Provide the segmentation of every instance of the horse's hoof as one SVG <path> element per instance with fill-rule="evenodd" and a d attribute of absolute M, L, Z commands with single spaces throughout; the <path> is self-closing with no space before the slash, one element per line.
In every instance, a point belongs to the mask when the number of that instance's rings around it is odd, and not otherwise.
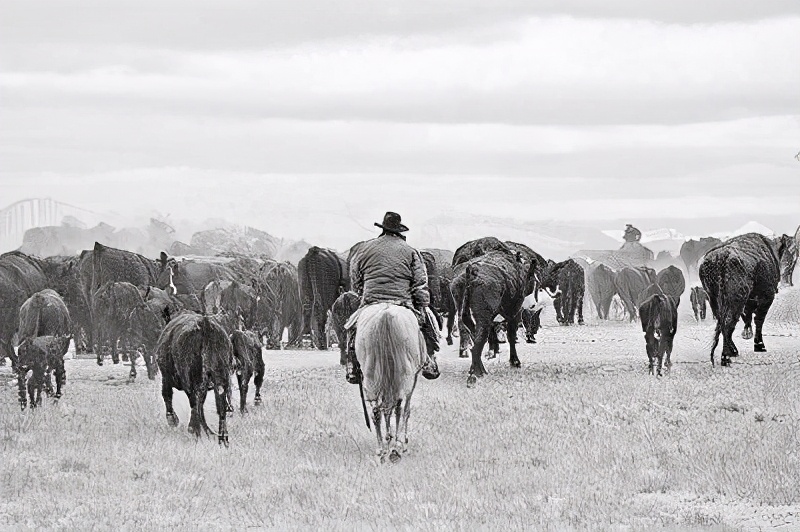
<path fill-rule="evenodd" d="M 219 435 L 218 438 L 218 444 L 227 448 L 229 447 L 229 443 L 227 434 L 223 435 Z"/>
<path fill-rule="evenodd" d="M 726 367 L 730 365 L 730 359 L 726 356 L 727 357 L 722 357 L 720 363 L 721 366 Z"/>
<path fill-rule="evenodd" d="M 460 351 L 459 356 L 459 358 L 468 358 L 468 353 L 464 351 Z"/>
<path fill-rule="evenodd" d="M 472 374 L 468 376 L 467 381 L 467 387 L 470 388 L 474 387 L 477 382 L 477 377 L 473 374 Z"/>
<path fill-rule="evenodd" d="M 744 339 L 752 339 L 753 337 L 753 333 L 751 328 L 746 328 L 741 332 L 741 337 Z"/>
<path fill-rule="evenodd" d="M 447 345 L 453 345 L 453 341 L 452 338 L 448 338 L 446 339 Z"/>
<path fill-rule="evenodd" d="M 512 360 L 514 361 L 510 361 L 510 366 L 516 368 L 520 368 L 521 366 L 521 362 L 518 360 Z"/>
<path fill-rule="evenodd" d="M 395 449 L 393 449 L 390 454 L 389 456 L 389 460 L 392 464 L 396 464 L 397 463 L 401 460 L 401 456 L 399 452 Z"/>
<path fill-rule="evenodd" d="M 166 416 L 168 423 L 171 427 L 175 427 L 178 425 L 179 421 L 178 417 L 176 414 L 172 413 L 168 413 Z M 191 429 L 190 427 L 190 432 L 192 432 Z"/>
<path fill-rule="evenodd" d="M 254 404 L 257 405 L 261 405 L 262 403 L 262 398 L 260 395 L 256 395 L 254 399 Z"/>
<path fill-rule="evenodd" d="M 103 361 L 101 360 L 97 360 L 97 365 L 99 366 L 103 366 Z"/>
<path fill-rule="evenodd" d="M 765 352 L 767 351 L 764 343 L 758 343 L 754 344 L 754 352 Z"/>

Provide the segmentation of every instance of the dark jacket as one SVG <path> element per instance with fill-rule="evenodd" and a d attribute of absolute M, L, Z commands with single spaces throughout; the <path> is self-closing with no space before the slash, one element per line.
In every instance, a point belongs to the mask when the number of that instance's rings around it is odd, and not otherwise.
<path fill-rule="evenodd" d="M 400 237 L 390 234 L 385 234 L 364 243 L 350 262 L 350 276 L 353 290 L 361 295 L 362 305 L 380 302 L 394 302 L 410 304 L 417 308 L 430 305 L 430 297 L 427 282 L 427 275 L 423 259 L 418 251 L 409 245 Z"/>

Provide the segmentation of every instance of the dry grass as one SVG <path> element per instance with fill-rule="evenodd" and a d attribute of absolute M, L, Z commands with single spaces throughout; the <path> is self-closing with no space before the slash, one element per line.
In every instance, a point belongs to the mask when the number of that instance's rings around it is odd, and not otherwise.
<path fill-rule="evenodd" d="M 797 337 L 766 336 L 769 353 L 755 355 L 747 348 L 731 368 L 710 368 L 704 346 L 711 324 L 693 326 L 688 320 L 679 331 L 672 375 L 658 380 L 647 375 L 643 340 L 635 325 L 545 327 L 539 344 L 521 347 L 522 369 L 514 370 L 503 360 L 486 364 L 490 372 L 473 390 L 465 387 L 466 362 L 450 347 L 440 357 L 444 375 L 436 382 L 421 381 L 414 396 L 409 454 L 397 465 L 378 464 L 374 456 L 375 441 L 364 425 L 357 389 L 345 383 L 336 351 L 307 355 L 318 363 L 280 363 L 300 356 L 276 352 L 268 355 L 263 405 L 229 422 L 231 449 L 219 448 L 214 438 L 196 441 L 187 432 L 188 406 L 181 391 L 175 394 L 180 428 L 167 427 L 158 380 L 127 384 L 127 367 L 98 367 L 90 360 L 67 361 L 67 390 L 60 404 L 20 414 L 7 369 L 0 373 L 0 526 L 67 529 L 192 530 L 263 528 L 280 529 L 464 529 L 608 530 L 689 529 L 733 530 L 777 526 L 793 531 L 800 527 L 800 397 Z"/>

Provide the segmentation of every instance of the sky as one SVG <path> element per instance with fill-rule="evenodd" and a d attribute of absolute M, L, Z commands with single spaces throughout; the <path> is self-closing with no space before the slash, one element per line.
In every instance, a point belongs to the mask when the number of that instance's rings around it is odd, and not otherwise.
<path fill-rule="evenodd" d="M 398 211 L 410 227 L 446 211 L 592 224 L 619 219 L 698 220 L 697 235 L 711 230 L 707 220 L 722 217 L 769 218 L 795 227 L 800 215 L 800 17 L 797 0 L 676 0 L 669 2 L 548 0 L 268 1 L 82 1 L 1 1 L 0 27 L 0 204 L 30 197 L 49 197 L 91 209 L 131 215 L 154 211 L 185 219 L 220 217 L 292 238 L 370 227 L 388 210 Z"/>

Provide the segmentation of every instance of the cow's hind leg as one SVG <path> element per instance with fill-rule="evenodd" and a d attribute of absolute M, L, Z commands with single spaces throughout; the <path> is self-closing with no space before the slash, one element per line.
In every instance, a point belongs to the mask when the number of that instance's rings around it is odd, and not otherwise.
<path fill-rule="evenodd" d="M 126 342 L 124 345 L 124 353 L 129 353 L 128 358 L 130 362 L 131 368 L 129 374 L 130 380 L 135 380 L 136 376 L 137 376 L 136 365 L 139 355 L 138 350 L 134 349 L 132 345 Z"/>
<path fill-rule="evenodd" d="M 26 383 L 26 378 L 28 369 L 25 367 L 17 367 L 18 393 L 18 399 L 21 409 L 23 410 L 27 407 L 28 401 L 27 402 Z"/>
<path fill-rule="evenodd" d="M 476 377 L 484 376 L 487 373 L 481 359 L 481 355 L 489 334 L 489 328 L 492 326 L 490 321 L 488 325 L 482 323 L 477 325 L 472 352 L 472 363 L 469 371 L 469 375 L 467 383 L 469 385 L 474 385 Z"/>
<path fill-rule="evenodd" d="M 54 397 L 57 400 L 62 397 L 62 388 L 66 381 L 66 373 L 63 359 L 63 355 L 59 360 L 54 361 L 53 365 L 55 369 L 56 389 Z"/>
<path fill-rule="evenodd" d="M 518 357 L 516 346 L 517 340 L 518 322 L 516 317 L 507 319 L 507 339 L 510 353 L 509 360 L 510 366 L 518 368 L 522 365 Z"/>
<path fill-rule="evenodd" d="M 111 344 L 111 355 L 113 364 L 119 364 L 120 362 L 118 346 L 117 341 L 116 339 L 112 339 Z"/>
<path fill-rule="evenodd" d="M 177 415 L 174 411 L 172 402 L 173 396 L 173 387 L 172 382 L 167 373 L 162 373 L 162 397 L 164 401 L 166 410 L 166 418 L 170 426 L 175 427 L 179 424 L 179 419 Z"/>
<path fill-rule="evenodd" d="M 222 385 L 217 385 L 215 388 L 215 395 L 216 407 L 219 419 L 218 432 L 218 443 L 227 447 L 229 444 L 226 418 L 227 412 L 226 404 L 227 400 L 226 387 Z M 242 398 L 242 411 L 244 414 L 244 398 Z"/>
<path fill-rule="evenodd" d="M 493 322 L 488 334 L 487 343 L 488 341 L 489 346 L 486 357 L 488 359 L 494 359 L 499 352 L 499 340 L 497 336 L 497 333 L 499 325 Z"/>
<path fill-rule="evenodd" d="M 188 429 L 189 432 L 199 438 L 201 434 L 201 430 L 207 435 L 213 434 L 206 422 L 204 412 L 204 405 L 207 394 L 207 387 L 201 384 L 187 394 L 189 398 L 191 409 L 190 419 Z"/>
<path fill-rule="evenodd" d="M 665 373 L 670 375 L 672 366 L 671 361 L 671 354 L 673 347 L 673 342 L 674 338 L 669 338 L 667 341 L 665 356 L 666 357 L 665 366 Z"/>
<path fill-rule="evenodd" d="M 744 325 L 741 335 L 743 339 L 753 339 L 752 320 L 753 314 L 756 309 L 757 305 L 757 300 L 749 299 L 746 304 L 744 310 L 742 314 L 742 318 Z"/>
<path fill-rule="evenodd" d="M 247 413 L 246 400 L 249 387 L 249 382 L 252 375 L 252 371 L 247 369 L 237 372 L 237 378 L 239 387 L 240 395 L 240 413 L 243 414 Z"/>
<path fill-rule="evenodd" d="M 41 405 L 41 398 L 44 381 L 45 368 L 37 365 L 33 367 L 32 375 L 27 384 L 28 388 L 28 392 L 31 408 L 35 408 Z"/>
<path fill-rule="evenodd" d="M 774 295 L 770 295 L 769 297 L 759 302 L 759 303 L 755 311 L 755 326 L 754 351 L 757 352 L 766 352 L 766 348 L 762 336 L 762 328 L 769 309 L 774 299 Z"/>
<path fill-rule="evenodd" d="M 447 313 L 447 318 L 446 322 L 447 328 L 447 332 L 446 339 L 447 345 L 453 345 L 453 337 L 452 335 L 454 323 L 454 312 L 451 311 Z"/>

